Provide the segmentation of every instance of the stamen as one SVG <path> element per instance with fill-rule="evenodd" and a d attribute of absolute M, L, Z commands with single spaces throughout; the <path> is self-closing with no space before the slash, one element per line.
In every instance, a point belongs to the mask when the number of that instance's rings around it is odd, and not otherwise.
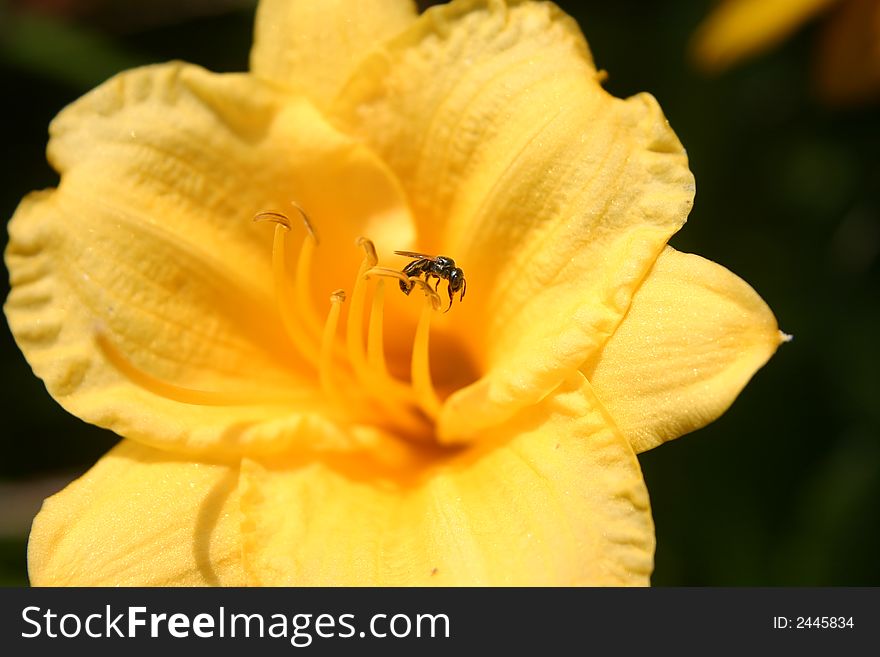
<path fill-rule="evenodd" d="M 385 373 L 386 381 L 395 387 L 394 391 L 401 395 L 403 399 L 411 399 L 410 388 L 390 376 L 385 365 L 384 352 L 382 342 L 382 322 L 383 300 L 376 301 L 374 296 L 374 304 L 371 315 L 368 342 L 372 342 L 373 362 L 379 362 L 379 366 L 376 371 Z M 365 279 L 371 275 L 390 277 L 403 281 L 411 288 L 417 284 L 425 293 L 426 298 L 434 310 L 439 310 L 441 303 L 440 298 L 436 291 L 432 289 L 427 282 L 415 277 L 409 277 L 396 270 L 378 267 L 373 267 L 364 272 Z M 372 326 L 375 321 L 376 327 Z"/>
<path fill-rule="evenodd" d="M 186 404 L 208 406 L 222 406 L 279 403 L 288 403 L 294 399 L 293 395 L 249 395 L 192 389 L 168 383 L 136 367 L 112 342 L 101 325 L 96 325 L 94 339 L 107 361 L 134 384 L 158 396 L 174 401 Z"/>
<path fill-rule="evenodd" d="M 311 285 L 311 274 L 312 257 L 317 244 L 317 238 L 307 222 L 308 233 L 303 240 L 297 262 L 297 267 L 295 277 L 295 297 L 297 306 L 305 320 L 308 329 L 315 337 L 321 334 L 321 324 L 310 293 Z"/>
<path fill-rule="evenodd" d="M 384 368 L 371 369 L 364 353 L 362 330 L 363 311 L 366 283 L 364 275 L 367 270 L 376 265 L 378 259 L 373 242 L 363 237 L 357 239 L 357 244 L 365 249 L 365 256 L 359 269 L 353 292 L 347 320 L 346 335 L 346 348 L 349 360 L 362 389 L 370 391 L 373 402 L 381 408 L 385 417 L 408 429 L 410 434 L 414 435 L 425 429 L 422 418 L 413 414 L 410 408 L 412 401 L 412 391 L 410 386 L 390 377 Z"/>
<path fill-rule="evenodd" d="M 427 295 L 416 330 L 413 346 L 411 365 L 411 373 L 412 385 L 416 395 L 417 403 L 432 419 L 436 419 L 439 414 L 442 404 L 435 391 L 431 377 L 429 358 L 429 342 L 430 320 L 432 312 L 437 310 L 439 303 L 439 297 L 435 294 L 438 302 L 435 303 L 433 298 Z"/>
<path fill-rule="evenodd" d="M 340 391 L 336 386 L 332 376 L 333 366 L 333 348 L 342 304 L 345 299 L 345 292 L 340 289 L 333 292 L 330 296 L 331 306 L 324 326 L 321 343 L 319 365 L 319 378 L 322 388 L 327 395 L 338 402 L 343 403 L 344 401 Z"/>
<path fill-rule="evenodd" d="M 337 289 L 330 297 L 330 308 L 322 328 L 311 297 L 311 265 L 318 238 L 304 210 L 293 204 L 302 217 L 307 233 L 302 241 L 293 282 L 288 280 L 286 269 L 286 235 L 291 229 L 290 220 L 280 212 L 261 212 L 254 221 L 272 221 L 277 224 L 273 244 L 273 276 L 279 310 L 289 337 L 307 361 L 318 369 L 318 376 L 323 393 L 342 408 L 349 417 L 375 417 L 378 409 L 384 419 L 412 436 L 430 436 L 430 430 L 425 421 L 437 418 L 442 404 L 432 383 L 429 359 L 430 314 L 441 308 L 442 302 L 437 289 L 439 280 L 431 287 L 426 279 L 389 268 L 379 267 L 375 245 L 364 237 L 356 242 L 365 252 L 354 283 L 343 343 L 337 343 L 336 338 L 345 292 Z M 367 292 L 367 279 L 372 276 L 395 278 L 408 295 L 418 285 L 426 297 L 414 337 L 409 382 L 397 380 L 389 372 L 384 349 L 384 281 L 377 282 L 373 293 L 365 346 L 363 331 L 363 313 Z M 355 381 L 348 378 L 353 371 Z"/>
<path fill-rule="evenodd" d="M 290 220 L 287 216 L 282 213 L 274 211 L 261 211 L 256 214 L 253 219 L 254 222 L 260 222 L 267 221 L 277 223 L 284 226 L 289 230 L 292 228 Z M 318 240 L 317 234 L 306 212 L 298 203 L 291 201 L 291 205 L 299 212 L 303 221 L 308 234 L 317 246 Z"/>
<path fill-rule="evenodd" d="M 315 353 L 315 344 L 313 340 L 303 329 L 299 321 L 297 310 L 292 304 L 289 293 L 285 260 L 286 246 L 286 236 L 289 231 L 289 220 L 282 215 L 275 217 L 276 213 L 265 212 L 255 217 L 256 221 L 268 220 L 277 222 L 272 249 L 272 265 L 275 294 L 283 324 L 289 338 L 300 353 L 311 365 L 315 366 L 319 363 Z"/>
<path fill-rule="evenodd" d="M 311 357 L 307 357 L 311 363 L 315 365 L 314 350 L 314 344 L 321 334 L 321 324 L 310 294 L 311 281 L 310 277 L 313 253 L 318 244 L 318 236 L 305 210 L 297 202 L 291 201 L 291 205 L 297 210 L 300 215 L 306 230 L 306 235 L 303 240 L 297 262 L 294 280 L 294 297 L 297 309 L 295 322 L 298 326 L 301 320 L 305 320 L 306 330 L 310 332 L 312 336 L 307 340 L 311 346 L 309 350 Z M 255 222 L 268 221 L 273 222 L 289 230 L 292 229 L 290 218 L 282 213 L 273 211 L 265 211 L 257 213 L 254 218 Z M 285 298 L 289 293 L 287 289 L 288 283 L 285 275 L 283 288 Z M 276 265 L 276 257 L 275 244 L 273 241 L 273 270 Z M 283 258 L 285 251 L 283 242 L 279 255 Z M 297 339 L 292 338 L 297 345 Z"/>

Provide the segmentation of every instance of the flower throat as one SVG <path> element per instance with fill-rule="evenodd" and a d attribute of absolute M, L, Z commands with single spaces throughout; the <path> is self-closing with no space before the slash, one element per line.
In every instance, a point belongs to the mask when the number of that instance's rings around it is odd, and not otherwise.
<path fill-rule="evenodd" d="M 340 337 L 340 314 L 347 297 L 345 290 L 338 289 L 329 294 L 329 307 L 323 321 L 310 295 L 312 259 L 320 240 L 306 212 L 294 202 L 305 229 L 294 271 L 289 271 L 286 257 L 294 227 L 286 214 L 268 211 L 258 213 L 253 221 L 275 223 L 272 250 L 272 271 L 275 300 L 288 339 L 314 373 L 326 399 L 347 422 L 382 426 L 416 440 L 429 440 L 442 403 L 436 391 L 430 372 L 429 341 L 431 315 L 443 305 L 438 292 L 440 276 L 432 289 L 427 280 L 396 270 L 378 266 L 378 256 L 373 242 L 361 236 L 356 243 L 365 252 L 351 291 L 348 314 Z M 294 397 L 283 392 L 272 396 L 192 389 L 169 383 L 138 368 L 113 344 L 102 325 L 95 328 L 95 340 L 109 362 L 135 384 L 159 396 L 186 404 L 216 406 L 290 403 Z M 416 326 L 410 360 L 410 381 L 401 380 L 390 374 L 384 348 L 384 308 L 385 280 L 393 277 L 406 294 L 418 287 L 424 294 L 425 300 Z M 368 285 L 373 282 L 364 344 L 364 317 Z M 450 307 L 453 291 L 448 290 Z"/>

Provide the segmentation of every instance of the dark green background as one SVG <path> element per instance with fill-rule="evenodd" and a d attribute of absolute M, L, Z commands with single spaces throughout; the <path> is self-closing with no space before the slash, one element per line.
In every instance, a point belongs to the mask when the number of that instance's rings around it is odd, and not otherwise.
<path fill-rule="evenodd" d="M 697 197 L 690 221 L 671 244 L 724 264 L 753 285 L 775 312 L 782 329 L 796 336 L 756 376 L 727 414 L 710 426 L 640 457 L 651 495 L 657 531 L 655 585 L 880 585 L 880 382 L 880 305 L 878 299 L 880 236 L 880 109 L 840 110 L 825 109 L 811 94 L 810 65 L 818 22 L 806 26 L 782 46 L 716 79 L 700 76 L 688 65 L 687 40 L 711 3 L 706 0 L 629 1 L 558 3 L 580 22 L 599 66 L 611 73 L 606 88 L 619 97 L 647 90 L 656 96 L 688 152 L 697 183 Z M 44 155 L 48 122 L 61 108 L 115 72 L 137 64 L 184 58 L 218 71 L 246 69 L 253 10 L 246 8 L 199 17 L 192 2 L 167 3 L 174 9 L 146 14 L 130 3 L 128 12 L 111 16 L 100 12 L 73 22 L 14 13 L 9 0 L 0 0 L 0 78 L 3 113 L 0 128 L 5 166 L 0 189 L 0 214 L 8 218 L 25 192 L 57 183 Z M 0 332 L 4 421 L 0 467 L 0 585 L 25 585 L 25 535 L 39 499 L 89 467 L 116 439 L 68 415 L 54 403 L 31 372 L 7 331 Z"/>

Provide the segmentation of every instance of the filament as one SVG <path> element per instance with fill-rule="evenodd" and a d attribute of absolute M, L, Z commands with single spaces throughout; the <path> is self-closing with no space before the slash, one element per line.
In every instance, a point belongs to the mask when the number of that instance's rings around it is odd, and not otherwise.
<path fill-rule="evenodd" d="M 331 306 L 324 326 L 320 348 L 319 369 L 319 378 L 320 384 L 325 393 L 332 399 L 341 402 L 343 398 L 333 379 L 333 350 L 341 307 L 345 299 L 345 293 L 341 289 L 333 292 L 330 296 Z"/>
<path fill-rule="evenodd" d="M 367 345 L 367 364 L 370 369 L 378 372 L 384 376 L 389 376 L 384 350 L 384 328 L 383 321 L 385 280 L 378 280 L 373 292 L 369 321 Z"/>
<path fill-rule="evenodd" d="M 276 223 L 272 249 L 272 260 L 273 282 L 276 300 L 285 330 L 289 338 L 302 356 L 313 366 L 317 365 L 315 341 L 304 331 L 301 325 L 295 308 L 291 302 L 287 278 L 286 259 L 286 237 L 289 231 L 289 220 L 285 217 L 276 213 L 263 212 L 255 217 L 255 221 L 272 221 Z"/>
<path fill-rule="evenodd" d="M 437 308 L 431 297 L 427 295 L 416 330 L 412 351 L 411 370 L 412 385 L 415 392 L 417 403 L 428 416 L 435 420 L 438 415 L 442 404 L 437 395 L 431 379 L 429 357 L 429 336 L 431 315 Z"/>

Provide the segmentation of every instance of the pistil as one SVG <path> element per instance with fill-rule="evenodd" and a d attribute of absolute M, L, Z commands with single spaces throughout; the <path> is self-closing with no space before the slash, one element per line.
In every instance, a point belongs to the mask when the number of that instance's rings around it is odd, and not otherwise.
<path fill-rule="evenodd" d="M 309 331 L 314 335 L 318 335 L 320 331 L 320 322 L 310 294 L 311 284 L 312 257 L 315 249 L 318 245 L 317 234 L 304 211 L 298 205 L 294 204 L 302 216 L 307 232 L 304 238 L 297 261 L 297 267 L 295 279 L 295 287 L 296 303 L 305 319 Z"/>
<path fill-rule="evenodd" d="M 330 296 L 331 306 L 324 327 L 321 341 L 319 365 L 319 379 L 322 389 L 329 398 L 341 404 L 344 403 L 344 398 L 337 386 L 333 376 L 333 350 L 342 303 L 346 300 L 344 290 L 339 289 L 334 291 Z"/>

